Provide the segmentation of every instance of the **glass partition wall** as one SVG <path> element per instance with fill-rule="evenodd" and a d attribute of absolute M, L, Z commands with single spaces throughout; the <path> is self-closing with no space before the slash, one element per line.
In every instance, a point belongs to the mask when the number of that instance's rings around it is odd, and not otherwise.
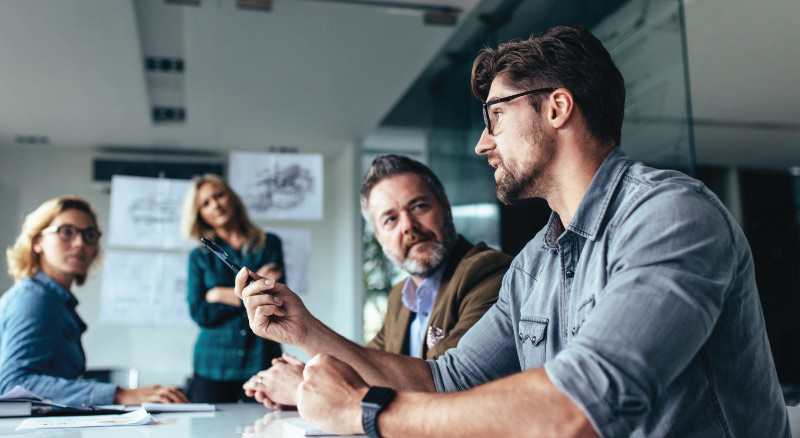
<path fill-rule="evenodd" d="M 495 195 L 493 172 L 485 157 L 476 155 L 474 149 L 484 127 L 479 101 L 472 95 L 469 82 L 473 60 L 481 48 L 513 39 L 523 39 L 558 24 L 578 24 L 588 28 L 605 44 L 625 78 L 627 93 L 622 139 L 622 149 L 634 159 L 655 167 L 676 169 L 694 175 L 694 156 L 682 2 L 678 0 L 638 0 L 601 2 L 559 1 L 532 2 L 531 1 L 483 1 L 470 17 L 464 17 L 454 37 L 380 125 L 379 131 L 413 130 L 424 133 L 424 140 L 416 152 L 442 180 L 453 208 L 457 230 L 472 242 L 483 241 L 512 255 L 516 254 L 547 220 L 549 209 L 540 199 L 509 207 L 500 205 Z M 393 281 L 404 278 L 383 257 L 370 232 L 365 229 L 364 272 L 366 296 L 365 313 L 365 341 L 369 340 L 381 324 L 385 298 Z"/>

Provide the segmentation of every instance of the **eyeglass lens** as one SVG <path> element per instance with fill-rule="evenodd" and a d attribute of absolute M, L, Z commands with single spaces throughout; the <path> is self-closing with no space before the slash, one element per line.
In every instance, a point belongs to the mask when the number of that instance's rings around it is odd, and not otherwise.
<path fill-rule="evenodd" d="M 71 225 L 64 225 L 57 228 L 56 232 L 63 241 L 71 241 L 79 233 L 80 233 L 85 243 L 91 245 L 96 244 L 100 238 L 101 234 L 96 228 L 92 227 L 81 229 Z"/>
<path fill-rule="evenodd" d="M 492 127 L 489 116 L 488 109 L 488 105 L 484 104 L 482 105 L 483 113 L 483 118 L 487 132 L 492 135 Z"/>

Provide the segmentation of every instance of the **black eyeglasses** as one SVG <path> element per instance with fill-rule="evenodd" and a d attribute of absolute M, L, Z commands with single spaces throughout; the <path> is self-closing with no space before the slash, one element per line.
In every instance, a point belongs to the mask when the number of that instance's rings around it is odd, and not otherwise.
<path fill-rule="evenodd" d="M 72 225 L 62 225 L 58 226 L 53 226 L 45 228 L 41 232 L 42 235 L 55 233 L 63 242 L 70 242 L 74 239 L 76 235 L 80 233 L 85 244 L 90 245 L 96 245 L 98 242 L 102 234 L 96 227 L 89 227 L 82 229 Z"/>
<path fill-rule="evenodd" d="M 490 106 L 499 103 L 507 102 L 514 99 L 524 96 L 540 92 L 551 92 L 556 90 L 556 88 L 540 88 L 527 91 L 509 96 L 492 100 L 482 104 L 484 124 L 489 134 L 493 134 L 492 124 L 492 120 L 488 108 Z"/>

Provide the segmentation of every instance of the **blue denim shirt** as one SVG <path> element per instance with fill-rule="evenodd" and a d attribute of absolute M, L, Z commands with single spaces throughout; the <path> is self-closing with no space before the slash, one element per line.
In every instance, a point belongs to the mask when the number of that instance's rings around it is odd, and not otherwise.
<path fill-rule="evenodd" d="M 117 385 L 76 379 L 85 372 L 85 357 L 80 338 L 87 327 L 75 311 L 78 302 L 75 297 L 43 272 L 39 272 L 33 276 L 21 279 L 5 292 L 0 300 L 0 392 L 4 393 L 19 385 L 43 397 L 62 404 L 75 405 L 88 404 L 93 405 L 113 403 Z"/>
<path fill-rule="evenodd" d="M 790 437 L 788 418 L 770 350 L 754 276 L 751 253 L 743 232 L 718 199 L 700 182 L 677 172 L 652 169 L 631 161 L 617 148 L 612 151 L 598 170 L 566 231 L 556 213 L 515 259 L 504 278 L 498 301 L 461 340 L 458 346 L 430 364 L 438 391 L 458 391 L 526 369 L 543 367 L 551 381 L 583 410 L 601 436 L 663 437 Z"/>

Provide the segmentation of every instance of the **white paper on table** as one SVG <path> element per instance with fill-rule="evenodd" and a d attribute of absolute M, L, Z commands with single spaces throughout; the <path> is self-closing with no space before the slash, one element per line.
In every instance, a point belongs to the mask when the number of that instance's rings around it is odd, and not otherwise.
<path fill-rule="evenodd" d="M 24 420 L 17 426 L 16 431 L 38 429 L 93 427 L 128 426 L 152 424 L 157 420 L 149 414 L 143 407 L 138 410 L 124 414 L 114 415 L 76 416 L 36 418 L 31 418 Z"/>
<path fill-rule="evenodd" d="M 141 407 L 152 413 L 175 412 L 211 412 L 215 411 L 215 405 L 206 403 L 142 403 Z"/>
<path fill-rule="evenodd" d="M 229 162 L 229 183 L 236 193 L 241 197 L 247 208 L 250 217 L 254 219 L 295 220 L 319 220 L 323 218 L 323 160 L 321 154 L 288 154 L 231 152 Z"/>
<path fill-rule="evenodd" d="M 11 390 L 1 395 L 0 396 L 0 401 L 7 400 L 14 400 L 37 401 L 43 401 L 43 398 L 16 384 Z"/>

